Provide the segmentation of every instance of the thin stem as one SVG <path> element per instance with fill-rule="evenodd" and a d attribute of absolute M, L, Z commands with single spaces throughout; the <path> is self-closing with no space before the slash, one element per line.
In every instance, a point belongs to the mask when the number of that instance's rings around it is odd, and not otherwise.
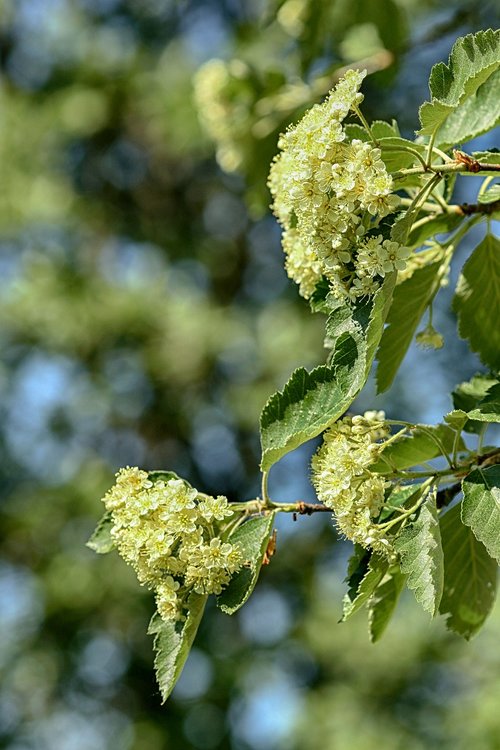
<path fill-rule="evenodd" d="M 424 426 L 420 425 L 420 430 L 429 436 L 433 441 L 439 449 L 441 453 L 445 458 L 451 469 L 454 471 L 455 467 L 450 458 L 442 441 L 432 431 L 428 429 Z"/>
<path fill-rule="evenodd" d="M 427 213 L 440 214 L 439 210 L 440 206 L 435 203 L 427 201 L 419 205 L 419 210 L 423 211 Z M 405 206 L 410 206 L 414 200 L 410 198 L 400 198 L 401 204 Z M 447 204 L 445 204 L 446 208 L 446 213 L 448 213 L 450 206 Z M 428 220 L 428 217 L 425 217 L 419 221 L 423 222 Z"/>
<path fill-rule="evenodd" d="M 442 244 L 442 248 L 452 248 L 453 253 L 461 240 L 469 230 L 471 228 L 483 218 L 479 215 L 474 215 L 469 221 L 462 223 L 456 233 L 446 240 L 446 242 Z"/>
<path fill-rule="evenodd" d="M 432 192 L 432 196 L 436 202 L 440 205 L 443 210 L 444 214 L 448 212 L 448 205 L 446 202 L 439 193 L 435 192 Z"/>
<path fill-rule="evenodd" d="M 394 151 L 407 152 L 411 154 L 417 158 L 425 169 L 428 167 L 425 160 L 419 152 L 415 149 L 409 146 L 405 146 L 391 145 L 383 143 L 379 143 L 379 148 L 383 151 Z"/>
<path fill-rule="evenodd" d="M 477 162 L 473 162 L 474 168 L 468 163 L 452 161 L 444 164 L 438 164 L 428 165 L 426 169 L 422 167 L 414 167 L 399 170 L 392 175 L 393 180 L 402 179 L 408 176 L 425 174 L 427 172 L 433 172 L 437 174 L 452 173 L 462 173 L 477 174 L 477 172 L 496 172 L 500 171 L 500 164 L 489 164 Z"/>
<path fill-rule="evenodd" d="M 488 429 L 488 423 L 484 423 L 479 434 L 477 450 L 478 455 L 481 454 L 487 429 Z"/>
<path fill-rule="evenodd" d="M 420 494 L 415 504 L 410 509 L 404 509 L 404 515 L 401 517 L 393 519 L 385 523 L 376 526 L 377 528 L 386 531 L 395 525 L 401 522 L 405 523 L 406 519 L 408 518 L 422 505 L 426 498 L 426 491 L 429 486 L 433 484 L 434 480 L 434 477 L 430 477 L 427 481 L 422 484 L 420 488 Z"/>
<path fill-rule="evenodd" d="M 268 477 L 269 475 L 267 471 L 264 471 L 262 477 L 261 491 L 263 504 L 264 508 L 271 505 L 271 501 L 268 492 Z"/>
<path fill-rule="evenodd" d="M 378 141 L 374 137 L 372 133 L 371 129 L 366 119 L 359 108 L 354 104 L 353 109 L 362 123 L 370 138 L 375 145 L 379 146 Z"/>
<path fill-rule="evenodd" d="M 478 192 L 478 198 L 483 195 L 486 191 L 487 187 L 496 179 L 496 175 L 492 175 L 492 176 L 485 178 Z"/>
<path fill-rule="evenodd" d="M 435 146 L 433 146 L 432 149 L 433 153 L 434 153 L 441 157 L 446 163 L 450 163 L 454 160 L 447 154 L 446 153 Z"/>
<path fill-rule="evenodd" d="M 385 474 L 384 476 L 389 479 L 395 479 L 399 478 L 404 479 L 414 479 L 434 477 L 445 477 L 454 476 L 456 470 L 452 471 L 449 468 L 444 470 L 420 471 L 397 471 L 392 474 Z"/>
<path fill-rule="evenodd" d="M 405 427 L 393 435 L 387 440 L 382 444 L 384 450 L 388 445 L 389 445 L 394 442 L 401 438 L 407 431 L 407 427 Z M 382 455 L 383 450 L 380 454 Z"/>
<path fill-rule="evenodd" d="M 421 188 L 417 193 L 410 204 L 406 213 L 406 215 L 413 219 L 413 215 L 416 216 L 418 212 L 419 204 L 425 202 L 428 195 L 442 178 L 442 176 L 438 174 L 434 174 Z"/>
<path fill-rule="evenodd" d="M 431 163 L 432 156 L 434 143 L 437 133 L 437 128 L 432 134 L 429 141 L 427 149 L 427 153 L 426 164 L 427 167 L 430 167 Z"/>
<path fill-rule="evenodd" d="M 456 463 L 458 456 L 458 447 L 461 435 L 461 429 L 459 432 L 458 429 L 455 435 L 453 443 L 452 456 L 453 463 L 456 464 Z"/>

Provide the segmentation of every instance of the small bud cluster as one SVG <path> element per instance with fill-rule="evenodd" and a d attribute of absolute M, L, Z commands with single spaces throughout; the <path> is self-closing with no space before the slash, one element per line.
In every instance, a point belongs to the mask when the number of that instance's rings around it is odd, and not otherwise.
<path fill-rule="evenodd" d="M 389 431 L 386 425 L 384 411 L 368 411 L 363 416 L 345 417 L 333 425 L 324 435 L 324 442 L 312 459 L 312 480 L 320 501 L 334 511 L 334 517 L 340 531 L 349 539 L 356 543 L 382 553 L 389 553 L 389 544 L 382 531 L 373 520 L 379 516 L 384 500 L 384 494 L 386 483 L 383 477 L 370 471 L 369 467 L 376 460 L 384 445 L 383 440 L 389 436 Z"/>
<path fill-rule="evenodd" d="M 423 330 L 417 333 L 416 337 L 416 341 L 418 345 L 425 349 L 441 349 L 444 345 L 444 337 L 435 329 L 430 322 Z"/>
<path fill-rule="evenodd" d="M 221 496 L 216 498 L 200 494 L 185 482 L 177 478 L 169 478 L 152 481 L 146 472 L 134 467 L 118 471 L 116 482 L 103 499 L 106 508 L 112 515 L 111 535 L 120 554 L 136 571 L 139 581 L 155 591 L 158 610 L 164 621 L 182 619 L 183 602 L 190 591 L 202 594 L 219 594 L 235 572 L 241 568 L 243 561 L 240 547 L 222 540 L 217 533 L 219 524 L 233 515 L 226 498 Z"/>
<path fill-rule="evenodd" d="M 393 194 L 393 181 L 382 160 L 380 149 L 360 140 L 347 141 L 342 123 L 348 113 L 362 101 L 363 96 L 358 90 L 366 73 L 351 69 L 330 93 L 325 102 L 310 109 L 299 123 L 281 136 L 278 145 L 281 151 L 272 164 L 268 183 L 273 197 L 273 210 L 283 228 L 283 247 L 287 257 L 286 268 L 290 277 L 299 284 L 300 292 L 306 299 L 311 296 L 318 281 L 324 276 L 329 280 L 331 291 L 337 298 L 352 301 L 375 292 L 386 274 L 394 270 L 404 270 L 410 250 L 376 232 L 375 221 L 394 211 L 399 204 L 399 198 Z"/>

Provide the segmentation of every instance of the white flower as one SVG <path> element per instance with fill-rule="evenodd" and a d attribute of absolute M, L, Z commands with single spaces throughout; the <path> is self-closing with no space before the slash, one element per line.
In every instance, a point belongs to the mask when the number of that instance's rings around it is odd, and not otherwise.
<path fill-rule="evenodd" d="M 182 480 L 174 478 L 151 481 L 147 473 L 135 468 L 120 469 L 115 486 L 104 496 L 103 501 L 112 518 L 111 535 L 120 554 L 136 571 L 139 581 L 155 591 L 158 611 L 164 620 L 175 620 L 183 618 L 184 603 L 190 589 L 200 593 L 219 593 L 243 563 L 240 546 L 221 541 L 218 524 L 234 515 L 225 497 L 199 496 L 198 492 Z"/>
<path fill-rule="evenodd" d="M 286 265 L 288 275 L 299 284 L 301 294 L 308 299 L 313 293 L 317 283 L 324 275 L 329 280 L 331 293 L 341 299 L 354 300 L 375 293 L 386 270 L 381 259 L 359 243 L 371 221 L 370 215 L 381 217 L 392 211 L 400 200 L 392 194 L 392 180 L 381 158 L 380 149 L 360 140 L 346 142 L 342 122 L 352 108 L 356 108 L 363 98 L 359 91 L 365 72 L 350 70 L 321 105 L 316 105 L 308 111 L 300 122 L 281 136 L 278 143 L 280 153 L 273 162 L 269 177 L 269 186 L 273 199 L 273 210 L 284 230 L 283 247 L 287 256 Z M 396 268 L 403 263 L 401 255 L 391 264 Z"/>

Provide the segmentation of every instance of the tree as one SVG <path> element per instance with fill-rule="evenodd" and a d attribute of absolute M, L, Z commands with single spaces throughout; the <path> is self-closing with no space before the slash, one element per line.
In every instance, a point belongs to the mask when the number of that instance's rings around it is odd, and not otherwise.
<path fill-rule="evenodd" d="M 282 227 L 287 272 L 316 313 L 326 313 L 327 364 L 309 371 L 297 368 L 283 389 L 269 399 L 260 417 L 262 496 L 242 503 L 200 493 L 172 472 L 124 468 L 103 500 L 107 510 L 88 544 L 99 553 L 115 549 L 135 569 L 140 582 L 155 591 L 157 609 L 148 631 L 155 636 L 156 672 L 163 698 L 167 698 L 179 677 L 197 631 L 209 594 L 217 595 L 219 608 L 231 615 L 244 605 L 253 591 L 261 567 L 274 555 L 273 525 L 277 512 L 308 514 L 331 510 L 339 531 L 356 545 L 347 571 L 348 590 L 344 602 L 344 620 L 366 605 L 372 641 L 381 638 L 405 584 L 429 615 L 445 614 L 449 628 L 468 639 L 481 628 L 495 601 L 500 544 L 500 448 L 482 448 L 487 426 L 499 420 L 499 355 L 500 269 L 497 240 L 489 228 L 500 207 L 495 173 L 500 171 L 500 160 L 496 151 L 466 153 L 452 147 L 488 132 L 499 123 L 500 32 L 488 30 L 457 39 L 447 64 L 439 63 L 432 70 L 429 83 L 431 99 L 419 108 L 421 127 L 414 142 L 401 137 L 397 123 L 368 122 L 361 111 L 363 71 L 348 69 L 322 104 L 315 106 L 281 136 L 269 178 L 275 213 Z M 375 357 L 379 392 L 389 388 L 424 313 L 429 310 L 429 324 L 416 336 L 421 345 L 440 348 L 443 340 L 432 324 L 432 302 L 447 277 L 457 245 L 478 221 L 487 222 L 487 235 L 464 264 L 454 299 L 461 334 L 491 371 L 457 387 L 453 410 L 436 426 L 387 419 L 381 410 L 359 416 L 344 415 L 367 381 Z M 267 485 L 270 468 L 290 451 L 323 432 L 323 443 L 312 460 L 312 480 L 321 504 L 272 501 Z M 485 175 L 475 204 L 456 205 L 450 201 L 455 177 L 470 174 Z M 209 89 L 201 99 L 209 123 L 219 118 L 217 96 Z M 219 89 L 226 70 L 220 62 L 202 75 Z M 478 445 L 468 449 L 461 434 L 465 431 L 479 434 Z M 343 122 L 352 112 L 361 124 Z M 462 501 L 446 509 L 460 492 Z"/>
<path fill-rule="evenodd" d="M 498 734 L 497 608 L 477 640 L 464 644 L 427 620 L 403 593 L 388 634 L 374 649 L 366 638 L 362 612 L 338 627 L 347 544 L 339 539 L 328 513 L 277 516 L 278 548 L 247 604 L 232 618 L 221 613 L 210 596 L 191 656 L 173 695 L 163 707 L 154 678 L 151 638 L 145 634 L 154 601 L 115 552 L 103 559 L 83 547 L 100 512 L 100 500 L 119 465 L 168 466 L 208 494 L 224 494 L 232 502 L 258 497 L 258 415 L 266 400 L 298 365 L 310 369 L 322 361 L 323 315 L 312 315 L 285 275 L 276 225 L 266 210 L 270 197 L 265 183 L 279 134 L 334 85 L 336 72 L 371 56 L 362 107 L 368 120 L 397 118 L 405 137 L 412 137 L 431 64 L 446 58 L 455 36 L 499 24 L 495 4 L 416 2 L 379 3 L 376 19 L 335 5 L 343 19 L 318 3 L 267 4 L 258 17 L 252 4 L 66 0 L 56 3 L 3 3 L 0 11 L 2 188 L 0 192 L 3 419 L 1 425 L 2 491 L 0 747 L 162 750 L 166 747 L 270 748 L 369 747 L 496 747 Z M 434 326 L 445 336 L 445 347 L 423 356 L 412 345 L 389 392 L 376 398 L 369 382 L 351 408 L 357 413 L 373 408 L 413 422 L 435 422 L 448 410 L 444 392 L 480 368 L 477 358 L 454 333 L 455 322 L 445 305 L 454 290 L 453 267 L 449 286 L 440 290 L 433 313 Z M 216 56 L 243 62 L 250 75 L 231 77 L 243 121 L 246 161 L 230 173 L 217 166 L 213 143 L 198 126 L 191 79 L 203 60 Z M 270 473 L 269 490 L 273 499 L 316 502 L 307 477 L 311 442 L 285 456 Z M 457 203 L 474 202 L 476 177 L 457 180 Z M 265 94 L 280 93 L 277 107 Z"/>

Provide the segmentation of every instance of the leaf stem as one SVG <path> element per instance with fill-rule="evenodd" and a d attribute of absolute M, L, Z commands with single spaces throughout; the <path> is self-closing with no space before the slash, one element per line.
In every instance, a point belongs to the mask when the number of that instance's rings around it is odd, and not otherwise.
<path fill-rule="evenodd" d="M 383 151 L 393 151 L 406 152 L 411 154 L 417 158 L 425 169 L 427 172 L 427 164 L 423 156 L 415 149 L 409 146 L 386 144 L 382 142 L 378 142 L 378 147 Z"/>
<path fill-rule="evenodd" d="M 420 424 L 419 428 L 423 433 L 428 435 L 429 438 L 433 440 L 433 441 L 439 449 L 442 455 L 446 460 L 450 468 L 454 472 L 455 467 L 451 460 L 445 447 L 439 437 L 426 427 Z"/>
<path fill-rule="evenodd" d="M 265 470 L 262 475 L 262 479 L 261 490 L 263 505 L 264 508 L 268 507 L 272 504 L 268 492 L 268 479 L 269 473 Z"/>
<path fill-rule="evenodd" d="M 426 167 L 429 168 L 431 164 L 433 149 L 434 144 L 437 133 L 437 128 L 432 134 L 429 140 L 427 150 Z"/>
<path fill-rule="evenodd" d="M 357 105 L 354 105 L 353 108 L 354 111 L 360 120 L 367 133 L 374 144 L 378 147 L 380 146 L 379 142 L 375 138 L 372 133 L 371 129 L 366 119 L 361 111 Z"/>
<path fill-rule="evenodd" d="M 496 172 L 500 171 L 500 164 L 490 164 L 472 161 L 475 166 L 473 169 L 469 163 L 453 161 L 443 164 L 434 164 L 428 165 L 425 169 L 422 167 L 413 167 L 399 170 L 392 175 L 394 180 L 402 179 L 408 176 L 424 174 L 430 172 L 442 175 L 445 173 L 462 173 L 477 174 L 477 172 Z"/>

